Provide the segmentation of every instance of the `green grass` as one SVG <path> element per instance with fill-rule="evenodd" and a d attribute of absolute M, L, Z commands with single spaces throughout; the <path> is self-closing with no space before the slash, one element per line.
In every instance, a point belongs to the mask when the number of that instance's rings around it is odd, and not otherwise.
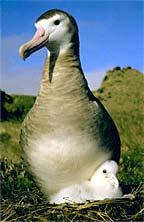
<path fill-rule="evenodd" d="M 22 121 L 32 106 L 35 100 L 35 97 L 34 96 L 18 95 L 11 95 L 11 100 L 12 100 L 11 102 L 7 101 L 4 102 L 4 104 L 2 104 L 7 113 L 6 120 L 17 121 Z"/>
<path fill-rule="evenodd" d="M 144 90 L 143 92 L 144 84 L 143 75 L 138 71 L 134 69 L 130 69 L 129 67 L 122 69 L 115 69 L 108 71 L 98 91 L 94 93 L 102 102 L 112 117 L 118 129 L 120 135 L 122 147 L 121 148 L 120 174 L 119 178 L 122 183 L 129 184 L 137 184 L 141 182 L 143 177 L 142 165 L 143 161 L 143 151 L 144 141 L 143 137 L 144 133 Z"/>
<path fill-rule="evenodd" d="M 8 158 L 10 160 L 12 160 L 17 163 L 20 162 L 21 162 L 20 156 L 19 139 L 19 132 L 21 124 L 20 122 L 5 121 L 1 123 L 0 128 L 0 133 L 1 143 L 2 141 L 0 148 L 1 159 Z"/>
<path fill-rule="evenodd" d="M 125 199 L 97 201 L 92 203 L 80 204 L 63 204 L 58 206 L 49 204 L 37 186 L 32 177 L 27 171 L 22 162 L 20 157 L 19 138 L 19 131 L 22 121 L 34 102 L 35 97 L 29 96 L 22 96 L 12 95 L 13 100 L 12 103 L 4 102 L 3 106 L 7 115 L 5 121 L 3 118 L 0 128 L 0 134 L 2 143 L 0 148 L 1 158 L 2 212 L 2 221 L 74 221 L 103 221 L 107 222 L 112 221 L 143 221 L 142 216 L 143 208 L 142 204 L 143 200 L 142 184 L 143 176 L 143 147 L 144 141 L 143 137 L 144 133 L 144 95 L 143 90 L 144 86 L 143 75 L 136 70 L 128 68 L 122 69 L 118 68 L 108 71 L 98 91 L 94 92 L 94 93 L 102 102 L 114 120 L 120 134 L 122 146 L 121 148 L 120 171 L 118 177 L 125 194 L 133 191 L 136 196 L 134 200 Z"/>
<path fill-rule="evenodd" d="M 32 106 L 35 100 L 35 96 L 13 95 L 10 96 L 4 93 L 0 95 L 2 95 L 1 102 L 2 116 L 3 118 L 0 127 L 0 139 L 2 143 L 0 149 L 1 159 L 8 158 L 9 160 L 13 160 L 15 162 L 21 162 L 19 144 L 19 133 L 22 121 Z M 11 97 L 11 101 L 8 100 L 7 97 Z"/>

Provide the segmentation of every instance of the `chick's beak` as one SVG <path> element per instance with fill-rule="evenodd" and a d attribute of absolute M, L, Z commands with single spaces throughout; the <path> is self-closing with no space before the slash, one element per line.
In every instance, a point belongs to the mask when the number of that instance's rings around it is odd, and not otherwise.
<path fill-rule="evenodd" d="M 119 184 L 118 180 L 114 174 L 110 173 L 108 173 L 106 177 L 114 188 L 117 189 L 119 185 Z"/>
<path fill-rule="evenodd" d="M 44 28 L 41 26 L 40 25 L 37 29 L 36 33 L 35 34 L 31 40 L 21 46 L 20 46 L 19 50 L 19 54 L 22 59 L 24 60 L 28 57 L 34 52 L 38 50 L 43 47 L 44 47 L 44 46 L 48 39 L 49 35 L 50 34 L 46 34 Z"/>

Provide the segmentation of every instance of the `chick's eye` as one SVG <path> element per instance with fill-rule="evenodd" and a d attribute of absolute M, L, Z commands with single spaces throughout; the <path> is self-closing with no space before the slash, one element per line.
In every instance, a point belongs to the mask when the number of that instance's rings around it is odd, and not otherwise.
<path fill-rule="evenodd" d="M 60 20 L 55 20 L 54 23 L 55 25 L 59 25 L 60 24 Z"/>
<path fill-rule="evenodd" d="M 103 173 L 107 173 L 107 171 L 105 170 L 103 170 Z"/>

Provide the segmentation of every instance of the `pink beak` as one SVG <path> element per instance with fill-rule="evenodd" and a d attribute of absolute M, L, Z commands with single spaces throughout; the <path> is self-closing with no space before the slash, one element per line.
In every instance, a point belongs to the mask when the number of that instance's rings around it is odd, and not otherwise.
<path fill-rule="evenodd" d="M 36 33 L 35 34 L 31 40 L 21 46 L 20 46 L 19 50 L 19 54 L 21 58 L 25 60 L 25 58 L 29 57 L 32 53 L 36 51 L 45 46 L 46 41 L 47 42 L 49 35 L 50 34 L 46 34 L 44 28 L 41 26 L 40 25 L 37 29 Z"/>
<path fill-rule="evenodd" d="M 114 188 L 117 189 L 119 185 L 119 183 L 115 175 L 111 173 L 108 173 L 106 177 Z"/>

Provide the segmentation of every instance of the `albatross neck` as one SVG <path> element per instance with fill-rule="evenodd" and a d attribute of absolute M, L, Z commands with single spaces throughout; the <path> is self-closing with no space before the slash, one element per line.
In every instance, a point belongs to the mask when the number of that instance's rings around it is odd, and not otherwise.
<path fill-rule="evenodd" d="M 39 92 L 39 96 L 43 95 L 48 95 L 57 94 L 58 96 L 67 95 L 75 92 L 76 93 L 86 94 L 88 90 L 86 90 L 86 88 L 88 89 L 87 82 L 83 74 L 83 73 L 80 62 L 79 54 L 74 52 L 76 51 L 75 50 L 69 49 L 67 51 L 61 54 L 55 53 L 49 53 L 46 59 L 44 66 L 43 72 L 40 89 Z M 87 95 L 82 95 L 85 96 Z"/>

